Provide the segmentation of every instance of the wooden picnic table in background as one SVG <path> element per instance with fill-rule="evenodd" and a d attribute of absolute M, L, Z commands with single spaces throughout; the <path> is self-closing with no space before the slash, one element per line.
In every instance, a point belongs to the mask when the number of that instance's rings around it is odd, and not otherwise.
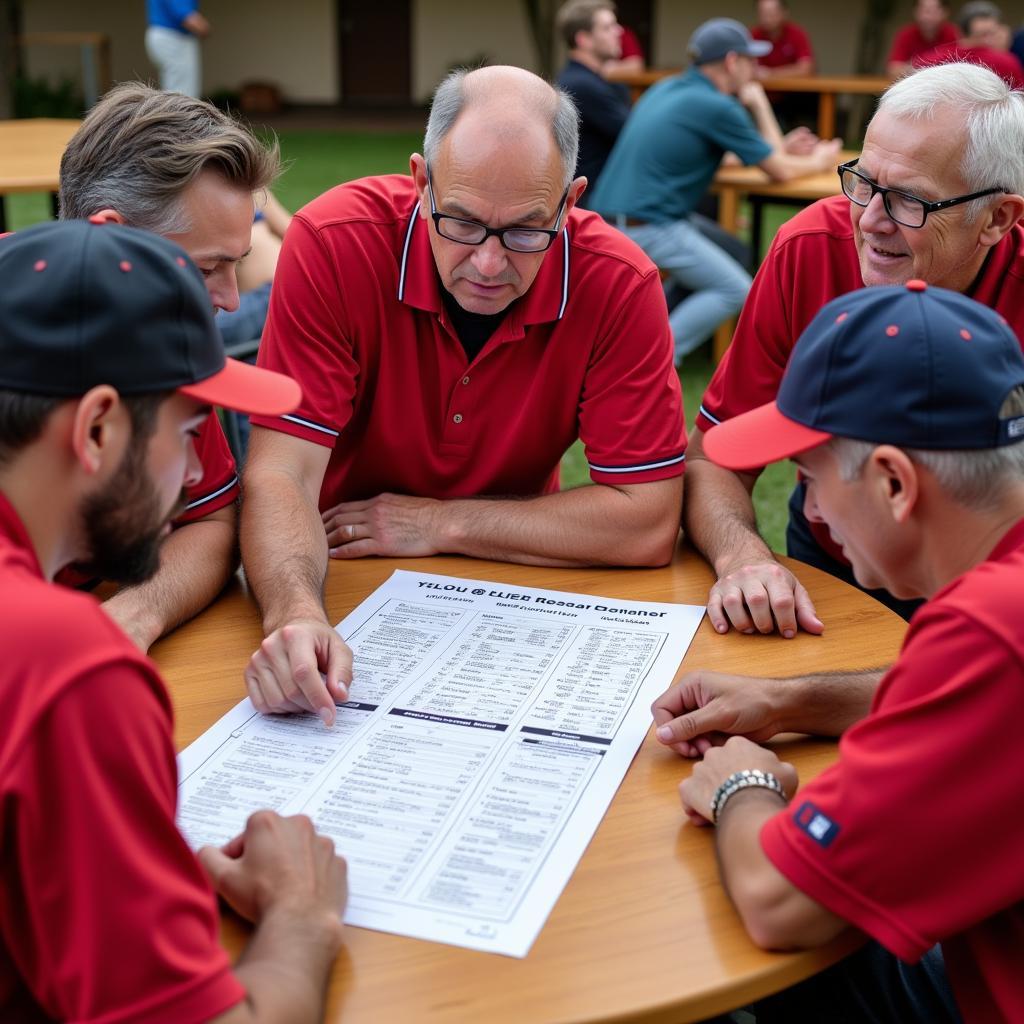
<path fill-rule="evenodd" d="M 841 94 L 852 95 L 881 95 L 893 81 L 888 76 L 855 74 L 838 76 L 820 75 L 797 77 L 781 77 L 764 80 L 763 85 L 770 91 L 818 94 L 818 113 L 817 134 L 824 139 L 834 138 L 836 131 L 836 97 Z M 634 102 L 651 85 L 670 75 L 679 73 L 679 69 L 657 68 L 640 71 L 617 71 L 609 74 L 609 79 L 627 85 L 630 89 Z"/>
<path fill-rule="evenodd" d="M 58 190 L 60 159 L 68 142 L 81 123 L 75 119 L 30 118 L 0 121 L 0 232 L 7 230 L 4 198 L 7 194 L 41 192 L 50 193 L 54 217 L 57 213 L 56 194 Z"/>

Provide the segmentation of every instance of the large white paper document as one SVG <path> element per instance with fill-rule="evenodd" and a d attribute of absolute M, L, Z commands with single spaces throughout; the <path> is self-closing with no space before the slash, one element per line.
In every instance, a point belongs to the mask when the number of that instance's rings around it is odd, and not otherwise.
<path fill-rule="evenodd" d="M 179 755 L 179 826 L 192 846 L 223 843 L 243 829 L 247 816 L 258 808 L 309 815 L 348 860 L 351 897 L 345 920 L 350 924 L 517 957 L 525 957 L 595 831 L 650 724 L 650 704 L 670 683 L 704 613 L 701 607 L 618 600 L 398 570 L 336 627 L 354 651 L 354 684 L 332 730 L 311 715 L 261 716 L 246 699 Z"/>

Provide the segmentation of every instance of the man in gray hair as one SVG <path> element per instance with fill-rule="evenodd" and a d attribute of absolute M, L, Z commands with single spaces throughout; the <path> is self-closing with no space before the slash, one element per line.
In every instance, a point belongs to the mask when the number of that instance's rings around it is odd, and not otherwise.
<path fill-rule="evenodd" d="M 351 655 L 327 621 L 320 596 L 328 557 L 421 556 L 444 552 L 544 565 L 659 565 L 670 561 L 677 539 L 685 437 L 666 309 L 657 270 L 636 246 L 597 216 L 575 209 L 587 179 L 573 178 L 578 146 L 577 114 L 569 98 L 522 68 L 490 67 L 451 75 L 436 92 L 421 154 L 411 156 L 411 175 L 368 178 L 336 187 L 294 215 L 278 266 L 259 363 L 287 369 L 303 384 L 304 403 L 289 417 L 253 419 L 242 518 L 243 562 L 261 608 L 266 639 L 244 674 L 250 694 L 263 712 L 312 708 L 330 724 L 351 677 Z M 560 457 L 578 437 L 583 440 L 593 485 L 559 493 Z"/>
<path fill-rule="evenodd" d="M 269 188 L 280 167 L 276 147 L 268 148 L 247 129 L 207 103 L 178 93 L 162 92 L 140 83 L 123 83 L 108 92 L 89 113 L 61 156 L 60 219 L 90 219 L 124 224 L 161 234 L 181 246 L 201 270 L 212 307 L 224 311 L 217 319 L 226 343 L 260 336 L 270 284 L 241 298 L 237 276 L 239 261 L 252 254 L 254 264 L 265 263 L 266 242 L 253 242 L 254 196 Z M 163 548 L 159 573 L 139 585 L 122 587 L 103 606 L 143 651 L 161 636 L 202 610 L 216 597 L 238 566 L 236 507 L 239 489 L 235 463 L 216 415 L 211 413 L 198 430 L 194 445 L 203 468 L 202 478 L 188 487 L 186 507 Z M 74 570 L 65 570 L 57 579 L 75 586 L 89 581 Z M 225 329 L 225 316 L 233 322 Z"/>
<path fill-rule="evenodd" d="M 737 472 L 712 464 L 703 455 L 703 436 L 712 427 L 774 398 L 795 341 L 820 308 L 836 296 L 866 286 L 904 284 L 913 278 L 966 294 L 999 312 L 1024 339 L 1024 228 L 1018 223 L 1024 211 L 1024 93 L 1013 91 L 990 70 L 967 63 L 928 67 L 897 82 L 885 93 L 869 126 L 860 157 L 839 168 L 843 193 L 804 209 L 777 233 L 745 305 L 730 349 L 707 389 L 690 440 L 685 530 L 717 572 L 707 611 L 714 627 L 724 634 L 731 626 L 747 634 L 778 632 L 790 638 L 799 628 L 818 634 L 824 628 L 803 585 L 774 556 L 757 532 L 750 495 L 759 471 Z M 804 487 L 799 484 L 790 505 L 787 553 L 854 583 L 847 559 L 822 523 L 808 523 L 802 512 Z M 869 592 L 907 616 L 920 602 L 902 602 L 879 590 Z"/>

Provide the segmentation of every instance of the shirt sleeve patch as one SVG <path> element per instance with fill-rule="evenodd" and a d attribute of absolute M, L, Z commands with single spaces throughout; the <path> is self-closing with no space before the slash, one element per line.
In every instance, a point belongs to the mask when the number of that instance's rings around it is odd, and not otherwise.
<path fill-rule="evenodd" d="M 824 848 L 828 848 L 836 837 L 840 830 L 840 825 L 833 821 L 818 809 L 816 805 L 809 801 L 804 801 L 793 815 L 794 824 L 819 845 Z"/>

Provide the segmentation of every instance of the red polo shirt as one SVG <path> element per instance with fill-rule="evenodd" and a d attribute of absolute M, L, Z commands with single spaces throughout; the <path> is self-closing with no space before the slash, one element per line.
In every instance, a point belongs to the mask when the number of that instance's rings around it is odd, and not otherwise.
<path fill-rule="evenodd" d="M 815 59 L 809 38 L 804 29 L 792 22 L 786 21 L 780 26 L 778 37 L 773 37 L 765 30 L 758 25 L 751 28 L 751 36 L 755 39 L 772 43 L 772 50 L 767 54 L 757 58 L 758 63 L 765 67 L 774 68 L 793 64 L 803 58 Z"/>
<path fill-rule="evenodd" d="M 964 62 L 974 63 L 989 68 L 1015 90 L 1024 89 L 1024 68 L 1016 56 L 1010 52 L 983 47 L 969 47 L 953 42 L 929 50 L 917 56 L 912 63 L 918 68 L 949 63 Z"/>
<path fill-rule="evenodd" d="M 1024 523 L 1011 527 L 986 560 L 936 594 L 911 620 L 900 657 L 878 687 L 869 715 L 844 733 L 837 764 L 799 790 L 790 807 L 765 823 L 760 836 L 767 857 L 794 885 L 910 963 L 938 942 L 942 944 L 946 969 L 958 1007 L 967 1024 L 993 1024 L 1024 1020 L 1024 974 L 1021 970 L 1024 930 L 1024 815 L 1020 814 L 1022 771 L 1019 725 L 1024 718 L 1024 605 L 1020 596 L 1024 573 Z"/>
<path fill-rule="evenodd" d="M 696 423 L 702 431 L 736 415 L 775 400 L 781 380 L 795 341 L 824 304 L 843 294 L 863 287 L 849 212 L 850 202 L 842 195 L 816 202 L 781 226 L 759 270 L 742 311 L 731 344 L 705 392 Z M 1019 223 L 990 251 L 978 278 L 967 294 L 1003 315 L 1019 338 L 1024 339 L 1024 227 Z M 840 548 L 833 543 L 824 524 L 809 523 L 818 543 L 835 558 L 845 562 Z"/>
<path fill-rule="evenodd" d="M 239 1002 L 245 994 L 219 944 L 216 899 L 202 870 L 175 826 L 176 772 L 169 697 L 153 665 L 128 640 L 90 596 L 45 583 L 25 528 L 5 497 L 0 495 L 0 758 L 0 1020 L 185 1024 L 208 1020 Z"/>
<path fill-rule="evenodd" d="M 442 498 L 484 495 L 533 495 L 557 490 L 559 459 L 578 436 L 583 439 L 593 481 L 608 484 L 656 481 L 682 474 L 685 443 L 681 393 L 672 362 L 672 343 L 658 271 L 640 249 L 596 215 L 575 210 L 547 254 L 529 292 L 509 307 L 505 320 L 470 364 L 442 303 L 428 232 L 411 178 L 399 175 L 361 179 L 331 190 L 297 213 L 283 245 L 258 364 L 289 374 L 302 384 L 304 402 L 294 414 L 279 418 L 253 417 L 251 422 L 333 448 L 320 497 L 321 508 L 387 491 Z"/>
<path fill-rule="evenodd" d="M 212 411 L 201 426 L 195 442 L 196 454 L 203 468 L 203 477 L 196 485 L 186 488 L 187 505 L 184 512 L 175 522 L 180 525 L 197 520 L 235 501 L 239 493 L 239 485 L 235 462 L 216 413 Z"/>
<path fill-rule="evenodd" d="M 925 38 L 916 22 L 912 22 L 899 30 L 894 38 L 887 62 L 910 63 L 918 56 L 936 47 L 957 42 L 958 34 L 955 26 L 948 22 L 944 22 L 939 26 L 935 37 L 930 40 Z"/>

